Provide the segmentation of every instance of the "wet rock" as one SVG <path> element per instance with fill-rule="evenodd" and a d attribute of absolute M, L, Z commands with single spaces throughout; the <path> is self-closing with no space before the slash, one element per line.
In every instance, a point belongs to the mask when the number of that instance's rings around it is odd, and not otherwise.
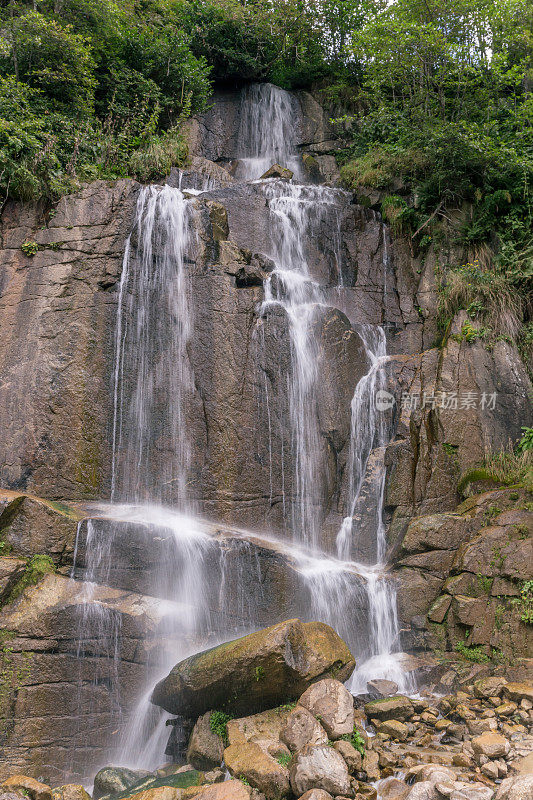
<path fill-rule="evenodd" d="M 327 792 L 321 789 L 311 789 L 303 794 L 299 800 L 333 800 L 332 796 Z"/>
<path fill-rule="evenodd" d="M 126 768 L 109 766 L 100 770 L 95 776 L 94 780 L 93 799 L 96 800 L 108 794 L 117 794 L 125 791 L 129 789 L 141 779 L 150 775 L 149 772 L 142 770 L 133 770 Z"/>
<path fill-rule="evenodd" d="M 533 703 L 533 684 L 525 683 L 512 682 L 504 685 L 503 688 L 503 695 L 513 701 L 519 702 L 523 699 L 526 699 Z"/>
<path fill-rule="evenodd" d="M 302 706 L 298 706 L 290 712 L 285 725 L 281 731 L 280 736 L 281 741 L 285 743 L 291 751 L 296 752 L 300 750 L 307 744 L 314 745 L 323 744 L 327 744 L 328 736 L 325 730 L 312 713 L 306 708 Z"/>
<path fill-rule="evenodd" d="M 224 750 L 224 762 L 231 775 L 244 778 L 253 786 L 269 797 L 279 797 L 286 796 L 289 792 L 289 771 L 268 754 L 256 743 L 248 742 L 239 744 L 233 744 Z"/>
<path fill-rule="evenodd" d="M 54 800 L 91 800 L 91 797 L 82 785 L 76 784 L 68 784 L 58 787 L 53 790 Z"/>
<path fill-rule="evenodd" d="M 494 732 L 487 732 L 473 738 L 471 744 L 475 754 L 479 756 L 485 756 L 490 759 L 497 758 L 507 755 L 510 749 L 509 741 L 503 736 Z"/>
<path fill-rule="evenodd" d="M 187 751 L 187 759 L 189 763 L 199 770 L 209 770 L 218 766 L 222 763 L 224 747 L 221 737 L 212 731 L 210 725 L 210 721 L 212 712 L 207 712 L 198 719 L 191 734 Z"/>
<path fill-rule="evenodd" d="M 347 765 L 341 755 L 334 749 L 326 745 L 319 745 L 315 746 L 307 746 L 295 756 L 290 772 L 290 778 L 291 788 L 298 798 L 307 791 L 314 788 L 322 789 L 333 795 L 345 795 L 350 793 L 350 782 Z"/>
<path fill-rule="evenodd" d="M 493 697 L 499 696 L 502 694 L 503 688 L 507 682 L 504 677 L 492 676 L 478 680 L 474 684 L 474 696 L 481 699 L 487 699 Z"/>
<path fill-rule="evenodd" d="M 411 788 L 402 780 L 392 777 L 381 782 L 380 787 L 380 800 L 404 800 Z"/>
<path fill-rule="evenodd" d="M 330 738 L 336 739 L 345 734 L 352 734 L 354 726 L 354 718 L 353 697 L 339 680 L 331 679 L 324 679 L 310 686 L 299 699 L 299 704 L 306 708 L 320 721 Z"/>
<path fill-rule="evenodd" d="M 47 785 L 31 777 L 19 774 L 10 777 L 3 782 L 2 786 L 5 790 L 19 792 L 34 800 L 53 800 L 52 795 L 52 789 Z"/>
<path fill-rule="evenodd" d="M 456 782 L 453 787 L 453 790 L 449 796 L 450 800 L 492 800 L 494 790 L 481 783 L 472 783 Z"/>
<path fill-rule="evenodd" d="M 368 781 L 374 781 L 380 779 L 379 758 L 377 751 L 366 749 L 363 760 L 362 771 L 366 773 Z"/>
<path fill-rule="evenodd" d="M 387 697 L 394 695 L 398 692 L 398 685 L 393 681 L 382 679 L 375 679 L 367 682 L 367 690 L 369 694 L 377 699 Z"/>
<path fill-rule="evenodd" d="M 339 740 L 334 743 L 333 747 L 343 758 L 347 765 L 348 769 L 351 774 L 362 769 L 363 758 L 361 754 L 350 742 L 343 740 Z"/>
<path fill-rule="evenodd" d="M 282 166 L 278 164 L 275 164 L 267 170 L 262 176 L 261 174 L 261 179 L 276 178 L 287 180 L 291 180 L 293 176 L 293 172 L 289 169 Z"/>
<path fill-rule="evenodd" d="M 170 712 L 194 716 L 205 712 L 210 707 L 224 706 L 234 712 L 245 711 L 256 711 L 286 703 L 306 690 L 310 684 L 333 670 L 341 680 L 346 680 L 353 670 L 355 663 L 353 657 L 344 643 L 332 628 L 322 623 L 302 623 L 297 619 L 286 621 L 241 638 L 199 653 L 179 663 L 154 689 L 152 702 Z"/>
<path fill-rule="evenodd" d="M 427 781 L 421 781 L 423 782 L 416 783 L 410 790 L 406 800 L 440 800 L 439 792 L 437 791 L 433 782 Z"/>
<path fill-rule="evenodd" d="M 372 701 L 366 704 L 364 708 L 366 714 L 369 719 L 375 718 L 381 721 L 393 719 L 403 721 L 407 720 L 413 715 L 414 711 L 413 705 L 407 697 L 401 695 L 391 698 L 386 698 Z"/>
<path fill-rule="evenodd" d="M 406 725 L 398 720 L 393 719 L 389 720 L 386 720 L 380 723 L 378 732 L 386 734 L 392 738 L 401 741 L 405 741 L 408 737 L 409 730 Z"/>
<path fill-rule="evenodd" d="M 249 787 L 245 786 L 241 780 L 229 780 L 204 788 L 200 787 L 198 791 L 195 791 L 193 796 L 202 800 L 250 800 L 254 798 L 254 794 Z M 255 799 L 260 800 L 261 795 Z M 166 798 L 161 799 L 166 800 Z M 174 799 L 179 800 L 179 798 Z"/>
<path fill-rule="evenodd" d="M 494 781 L 499 777 L 499 769 L 497 764 L 492 761 L 489 761 L 481 766 L 481 772 L 491 780 Z"/>

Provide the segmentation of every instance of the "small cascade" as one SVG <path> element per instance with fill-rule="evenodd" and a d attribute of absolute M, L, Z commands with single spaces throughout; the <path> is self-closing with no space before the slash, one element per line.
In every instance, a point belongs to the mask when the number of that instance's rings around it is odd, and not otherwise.
<path fill-rule="evenodd" d="M 191 246 L 191 205 L 179 188 L 148 186 L 140 190 L 133 230 L 126 244 L 119 290 L 115 348 L 112 500 L 135 501 L 140 499 L 172 502 L 183 508 L 187 497 L 186 479 L 190 456 L 186 419 L 186 405 L 194 384 L 187 353 L 187 345 L 192 334 L 193 322 L 185 261 Z"/>
<path fill-rule="evenodd" d="M 302 171 L 301 158 L 297 155 L 295 122 L 299 117 L 299 109 L 297 100 L 293 95 L 269 83 L 250 85 L 242 91 L 239 129 L 237 139 L 237 150 L 239 156 L 235 174 L 238 179 L 251 180 L 259 178 L 273 165 L 277 163 L 288 168 L 299 178 Z"/>
<path fill-rule="evenodd" d="M 316 394 L 318 377 L 318 344 L 315 327 L 317 309 L 326 303 L 321 285 L 310 274 L 306 249 L 311 236 L 335 207 L 338 194 L 335 190 L 275 181 L 264 184 L 263 191 L 269 202 L 272 228 L 272 246 L 271 255 L 277 265 L 265 283 L 265 298 L 261 309 L 264 315 L 273 304 L 281 307 L 287 316 L 291 347 L 292 374 L 288 376 L 290 420 L 292 435 L 292 466 L 294 477 L 294 499 L 292 504 L 291 527 L 293 539 L 318 548 L 323 499 L 321 495 L 321 464 L 325 459 L 325 444 L 320 438 Z"/>

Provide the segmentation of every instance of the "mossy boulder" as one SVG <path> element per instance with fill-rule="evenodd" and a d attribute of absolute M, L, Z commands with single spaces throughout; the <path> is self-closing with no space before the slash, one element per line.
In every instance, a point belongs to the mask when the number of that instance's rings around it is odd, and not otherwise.
<path fill-rule="evenodd" d="M 304 623 L 297 619 L 292 619 L 196 654 L 177 664 L 166 678 L 156 685 L 152 697 L 152 702 L 170 712 L 194 718 L 213 708 L 218 708 L 235 714 L 259 712 L 288 702 L 299 696 L 313 683 L 326 677 L 334 677 L 341 681 L 346 681 L 353 671 L 356 662 L 348 648 L 332 628 L 325 624 L 316 622 Z"/>

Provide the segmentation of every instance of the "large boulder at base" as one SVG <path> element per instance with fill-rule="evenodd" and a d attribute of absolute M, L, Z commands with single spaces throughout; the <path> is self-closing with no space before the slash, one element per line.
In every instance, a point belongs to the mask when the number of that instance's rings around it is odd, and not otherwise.
<path fill-rule="evenodd" d="M 98 800 L 102 797 L 108 794 L 117 794 L 128 790 L 143 778 L 149 776 L 149 772 L 142 770 L 133 770 L 126 768 L 109 766 L 100 770 L 96 775 L 94 779 L 93 800 Z"/>
<path fill-rule="evenodd" d="M 193 729 L 189 742 L 187 753 L 187 761 L 196 768 L 200 770 L 209 770 L 218 766 L 222 763 L 224 746 L 221 737 L 211 730 L 210 721 L 212 712 L 207 712 L 198 719 Z"/>
<path fill-rule="evenodd" d="M 331 678 L 321 680 L 309 687 L 299 699 L 299 704 L 306 708 L 320 721 L 330 738 L 337 739 L 343 735 L 352 733 L 354 725 L 354 708 L 352 695 L 340 681 Z"/>
<path fill-rule="evenodd" d="M 250 800 L 251 792 L 249 788 L 240 780 L 231 779 L 227 781 L 199 789 L 198 793 L 193 796 L 199 800 Z"/>
<path fill-rule="evenodd" d="M 247 742 L 248 743 L 230 745 L 224 752 L 224 761 L 231 775 L 240 778 L 245 778 L 250 785 L 260 790 L 269 798 L 280 798 L 289 794 L 289 771 L 271 756 L 266 753 L 258 744 Z"/>
<path fill-rule="evenodd" d="M 475 754 L 479 756 L 484 756 L 490 759 L 505 757 L 510 749 L 510 744 L 506 738 L 500 734 L 492 731 L 488 731 L 472 739 L 471 744 Z"/>
<path fill-rule="evenodd" d="M 322 789 L 335 796 L 351 794 L 350 779 L 347 766 L 341 755 L 334 749 L 327 745 L 305 746 L 295 757 L 290 772 L 291 787 L 295 795 L 299 797 L 310 789 L 317 788 Z"/>
<path fill-rule="evenodd" d="M 353 672 L 355 661 L 347 646 L 330 626 L 317 622 L 303 623 L 297 619 L 292 619 L 196 654 L 177 664 L 166 678 L 157 684 L 152 695 L 152 702 L 171 713 L 192 717 L 196 717 L 213 708 L 223 708 L 234 713 L 252 713 L 283 704 L 302 694 L 313 683 L 333 674 L 341 681 L 345 681 Z"/>

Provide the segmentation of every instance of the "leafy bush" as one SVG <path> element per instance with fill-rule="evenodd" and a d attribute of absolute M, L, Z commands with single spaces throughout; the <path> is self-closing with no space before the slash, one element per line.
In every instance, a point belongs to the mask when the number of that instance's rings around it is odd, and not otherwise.
<path fill-rule="evenodd" d="M 209 719 L 210 730 L 216 735 L 220 736 L 225 746 L 229 745 L 228 744 L 227 724 L 231 717 L 231 716 L 220 710 L 211 711 L 210 721 Z"/>
<path fill-rule="evenodd" d="M 533 427 L 526 427 L 522 427 L 523 434 L 517 445 L 517 451 L 520 453 L 528 453 L 533 451 Z"/>
<path fill-rule="evenodd" d="M 485 663 L 490 660 L 482 646 L 467 646 L 465 642 L 459 641 L 456 646 L 456 651 L 467 660 L 476 663 Z"/>

